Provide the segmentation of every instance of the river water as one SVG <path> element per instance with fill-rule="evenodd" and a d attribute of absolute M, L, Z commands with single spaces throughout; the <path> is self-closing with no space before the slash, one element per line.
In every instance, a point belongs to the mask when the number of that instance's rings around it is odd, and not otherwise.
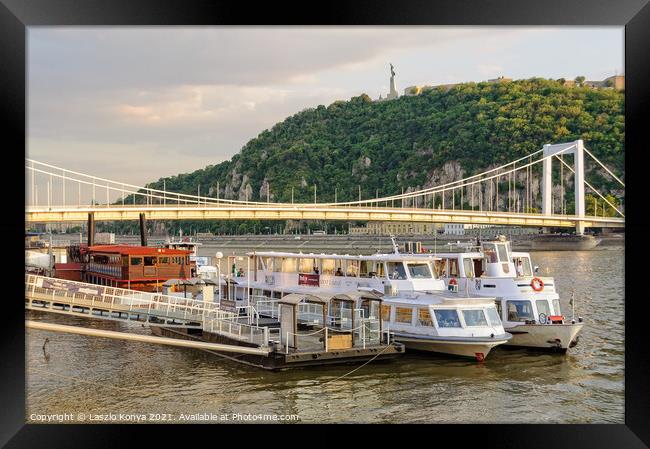
<path fill-rule="evenodd" d="M 555 277 L 564 315 L 570 317 L 569 294 L 575 289 L 576 315 L 583 316 L 586 322 L 578 345 L 564 355 L 495 348 L 484 363 L 435 356 L 410 354 L 392 361 L 371 363 L 341 379 L 336 379 L 358 367 L 353 365 L 319 367 L 280 372 L 268 372 L 232 362 L 203 351 L 32 330 L 27 330 L 26 349 L 27 391 L 26 396 L 27 422 L 41 422 L 49 418 L 56 422 L 266 422 L 284 420 L 297 422 L 484 423 L 624 423 L 624 251 L 621 247 L 599 251 L 531 253 L 534 264 L 539 265 L 541 275 Z M 149 334 L 141 325 L 132 325 L 27 311 L 29 319 Z M 46 336 L 50 340 L 42 350 Z"/>

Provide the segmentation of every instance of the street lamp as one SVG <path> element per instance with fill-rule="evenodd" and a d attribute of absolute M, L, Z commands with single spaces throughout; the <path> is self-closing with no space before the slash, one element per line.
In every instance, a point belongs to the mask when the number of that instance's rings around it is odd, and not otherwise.
<path fill-rule="evenodd" d="M 221 270 L 220 266 L 221 264 L 221 260 L 223 257 L 223 253 L 218 251 L 215 255 L 218 261 L 218 263 L 216 267 L 217 269 L 217 279 L 218 285 L 217 283 L 219 305 L 221 301 Z"/>

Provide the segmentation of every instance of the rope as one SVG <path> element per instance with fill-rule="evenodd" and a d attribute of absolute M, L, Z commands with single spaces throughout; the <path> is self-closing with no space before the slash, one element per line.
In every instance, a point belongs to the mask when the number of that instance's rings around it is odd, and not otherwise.
<path fill-rule="evenodd" d="M 389 344 L 372 358 L 367 361 L 361 365 L 349 372 L 343 375 L 331 380 L 325 382 L 319 385 L 321 386 L 321 387 L 330 383 L 341 379 L 359 370 L 360 369 L 373 361 L 389 348 L 392 346 Z"/>

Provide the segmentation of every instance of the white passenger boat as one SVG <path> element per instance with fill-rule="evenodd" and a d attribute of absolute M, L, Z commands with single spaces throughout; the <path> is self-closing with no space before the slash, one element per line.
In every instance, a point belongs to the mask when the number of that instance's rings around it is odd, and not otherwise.
<path fill-rule="evenodd" d="M 493 347 L 507 342 L 512 336 L 504 330 L 493 300 L 489 298 L 465 298 L 458 294 L 440 292 L 435 294 L 427 294 L 419 293 L 403 294 L 398 297 L 384 297 L 382 305 L 382 318 L 385 327 L 389 326 L 396 340 L 406 345 L 407 349 L 421 350 L 475 358 L 479 361 L 483 361 Z"/>
<path fill-rule="evenodd" d="M 502 236 L 496 241 L 484 242 L 479 247 L 456 253 L 436 253 L 437 259 L 434 263 L 435 272 L 443 279 L 449 288 L 457 290 L 471 296 L 477 295 L 497 298 L 497 305 L 504 327 L 514 337 L 505 345 L 535 348 L 543 348 L 564 351 L 578 343 L 578 335 L 584 324 L 582 318 L 568 320 L 561 312 L 558 294 L 553 277 L 538 277 L 532 266 L 529 252 L 512 252 L 510 243 Z"/>
<path fill-rule="evenodd" d="M 342 294 L 352 295 L 357 292 L 369 292 L 382 297 L 382 320 L 384 329 L 389 329 L 397 341 L 405 344 L 407 348 L 471 357 L 483 360 L 494 346 L 504 343 L 511 337 L 504 329 L 499 319 L 493 298 L 467 298 L 460 294 L 447 292 L 444 281 L 434 275 L 432 263 L 435 258 L 396 253 L 390 254 L 362 255 L 310 254 L 278 252 L 259 252 L 246 254 L 251 258 L 251 268 L 247 276 L 235 278 L 234 296 L 239 304 L 252 306 L 261 313 L 274 314 L 273 303 L 278 302 L 286 295 L 298 293 L 330 297 Z M 351 313 L 359 313 L 358 306 Z"/>

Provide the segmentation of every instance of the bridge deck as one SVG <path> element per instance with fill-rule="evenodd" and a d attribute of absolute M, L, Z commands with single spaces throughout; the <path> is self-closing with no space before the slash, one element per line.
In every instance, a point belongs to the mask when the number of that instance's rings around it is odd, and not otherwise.
<path fill-rule="evenodd" d="M 96 221 L 139 220 L 139 213 L 145 213 L 148 219 L 157 220 L 232 220 L 248 219 L 271 220 L 315 220 L 374 221 L 431 222 L 547 227 L 575 227 L 580 222 L 586 227 L 625 227 L 625 219 L 616 217 L 601 217 L 585 216 L 528 214 L 522 213 L 421 208 L 363 207 L 340 206 L 332 205 L 325 206 L 302 204 L 272 204 L 266 205 L 226 205 L 222 206 L 206 205 L 186 206 L 182 205 L 152 206 L 140 205 L 80 207 L 27 207 L 25 218 L 27 222 L 81 222 L 86 221 L 89 213 L 93 213 Z"/>

